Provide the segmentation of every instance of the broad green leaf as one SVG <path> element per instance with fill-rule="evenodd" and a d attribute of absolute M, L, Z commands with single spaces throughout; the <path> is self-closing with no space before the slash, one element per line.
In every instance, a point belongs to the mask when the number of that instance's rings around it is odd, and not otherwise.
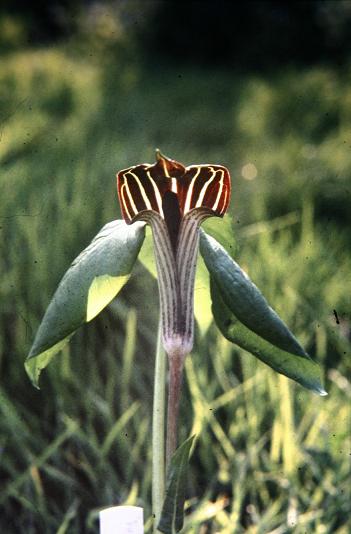
<path fill-rule="evenodd" d="M 130 276 L 130 274 L 122 276 L 111 276 L 107 274 L 95 277 L 89 289 L 86 308 L 86 322 L 88 322 L 97 316 L 102 310 L 111 300 L 111 295 L 115 296 L 127 282 Z"/>
<path fill-rule="evenodd" d="M 194 296 L 194 313 L 201 335 L 205 335 L 213 319 L 211 305 L 209 275 L 208 271 L 201 256 L 199 254 L 195 279 Z"/>
<path fill-rule="evenodd" d="M 197 264 L 194 293 L 194 313 L 201 335 L 205 335 L 213 319 L 211 307 L 210 286 L 209 272 L 200 254 Z M 209 217 L 202 225 L 206 232 L 217 240 L 233 254 L 235 250 L 235 242 L 233 237 L 232 218 L 227 214 L 221 219 L 217 217 Z"/>
<path fill-rule="evenodd" d="M 137 257 L 145 235 L 144 223 L 136 223 L 128 226 L 124 221 L 119 220 L 111 222 L 104 226 L 91 243 L 73 262 L 61 281 L 46 312 L 37 332 L 35 339 L 25 364 L 26 370 L 33 383 L 37 388 L 40 373 L 48 364 L 54 355 L 60 351 L 74 333 L 82 324 L 91 320 L 111 301 L 127 281 Z"/>
<path fill-rule="evenodd" d="M 200 250 L 209 271 L 221 292 L 224 301 L 234 316 L 248 328 L 270 343 L 285 351 L 310 359 L 307 354 L 285 324 L 267 302 L 262 294 L 236 262 L 232 259 L 223 247 L 212 237 L 201 231 Z"/>
<path fill-rule="evenodd" d="M 167 473 L 166 490 L 166 494 L 159 523 L 156 529 L 165 534 L 174 534 L 180 532 L 183 526 L 184 520 L 184 513 L 185 491 L 188 468 L 189 456 L 194 437 L 194 435 L 185 441 L 175 452 L 171 460 Z"/>
<path fill-rule="evenodd" d="M 223 246 L 233 258 L 236 250 L 236 241 L 235 243 L 233 224 L 232 218 L 229 214 L 225 214 L 223 218 L 215 217 L 210 217 L 203 222 L 202 227 L 205 233 L 211 236 Z"/>
<path fill-rule="evenodd" d="M 151 229 L 149 226 L 146 226 L 145 237 L 144 241 L 139 254 L 138 259 L 154 278 L 157 278 L 157 273 L 156 264 L 154 256 L 153 239 Z"/>
<path fill-rule="evenodd" d="M 211 277 L 211 287 L 212 309 L 216 323 L 222 333 L 226 338 L 254 355 L 262 361 L 278 372 L 296 381 L 305 387 L 321 395 L 327 395 L 322 385 L 321 371 L 319 365 L 311 359 L 285 351 L 273 345 L 252 331 L 241 323 L 233 314 L 224 301 L 223 296 L 212 276 Z"/>

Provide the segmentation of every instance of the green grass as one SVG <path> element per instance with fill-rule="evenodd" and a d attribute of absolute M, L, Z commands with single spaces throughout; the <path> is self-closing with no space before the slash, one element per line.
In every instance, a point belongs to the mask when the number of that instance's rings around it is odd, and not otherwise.
<path fill-rule="evenodd" d="M 204 339 L 198 336 L 193 355 L 187 360 L 182 409 L 182 439 L 195 431 L 197 439 L 189 473 L 186 533 L 326 533 L 347 534 L 350 530 L 350 315 L 350 178 L 351 170 L 349 73 L 317 68 L 301 72 L 286 70 L 263 77 L 155 66 L 144 68 L 134 61 L 87 60 L 59 48 L 15 53 L 2 59 L 0 66 L 0 176 L 2 196 L 0 222 L 2 235 L 1 274 L 0 368 L 1 532 L 96 533 L 99 508 L 125 502 L 142 505 L 150 526 L 151 474 L 151 407 L 158 304 L 156 284 L 140 266 L 120 296 L 92 323 L 82 329 L 43 375 L 41 392 L 35 391 L 24 373 L 23 362 L 50 298 L 67 266 L 105 223 L 119 216 L 114 175 L 122 167 L 154 159 L 154 147 L 187 164 L 209 162 L 225 164 L 230 168 L 233 182 L 232 218 L 237 248 L 236 258 L 311 354 L 324 366 L 328 397 L 320 398 L 274 373 L 250 355 L 228 344 L 212 324 Z M 255 166 L 257 177 L 244 179 L 248 162 Z M 333 310 L 337 311 L 341 324 L 336 324 Z"/>

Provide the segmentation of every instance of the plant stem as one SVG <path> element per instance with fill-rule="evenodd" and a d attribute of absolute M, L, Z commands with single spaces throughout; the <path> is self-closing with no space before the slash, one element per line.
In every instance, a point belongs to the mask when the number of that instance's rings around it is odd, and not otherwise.
<path fill-rule="evenodd" d="M 152 433 L 152 505 L 154 517 L 154 533 L 158 532 L 156 528 L 160 518 L 164 499 L 165 483 L 164 435 L 165 425 L 165 397 L 166 375 L 166 354 L 163 348 L 161 338 L 161 325 L 159 323 L 155 363 L 154 387 L 153 408 Z"/>
<path fill-rule="evenodd" d="M 168 399 L 167 422 L 167 427 L 166 460 L 166 466 L 168 467 L 173 454 L 177 446 L 177 433 L 180 398 L 184 360 L 184 355 L 176 353 L 169 357 L 169 378 Z"/>

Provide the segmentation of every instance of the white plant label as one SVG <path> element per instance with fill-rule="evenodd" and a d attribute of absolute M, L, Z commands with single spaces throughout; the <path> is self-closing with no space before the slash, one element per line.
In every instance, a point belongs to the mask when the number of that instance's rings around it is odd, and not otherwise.
<path fill-rule="evenodd" d="M 99 515 L 100 517 L 100 534 L 143 534 L 143 508 L 132 506 L 117 506 L 115 507 L 111 507 L 101 511 Z"/>

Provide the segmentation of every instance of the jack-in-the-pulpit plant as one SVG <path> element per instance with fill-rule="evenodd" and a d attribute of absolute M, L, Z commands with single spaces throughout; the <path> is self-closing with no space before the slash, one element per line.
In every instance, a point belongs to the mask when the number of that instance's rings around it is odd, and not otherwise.
<path fill-rule="evenodd" d="M 182 372 L 184 360 L 191 351 L 194 343 L 194 282 L 199 248 L 210 276 L 207 299 L 211 299 L 214 320 L 225 337 L 253 354 L 274 369 L 321 395 L 325 395 L 318 364 L 311 359 L 284 323 L 269 305 L 261 293 L 221 244 L 200 228 L 201 223 L 210 216 L 223 217 L 229 205 L 231 185 L 229 172 L 225 167 L 213 164 L 185 166 L 164 156 L 156 150 L 156 163 L 137 165 L 117 173 L 118 196 L 124 220 L 113 221 L 104 226 L 91 243 L 74 261 L 64 276 L 43 318 L 25 365 L 28 373 L 34 384 L 38 386 L 40 372 L 83 323 L 91 320 L 112 300 L 127 281 L 144 242 L 146 224 L 151 226 L 159 289 L 161 338 L 169 363 L 167 431 L 167 462 L 169 473 L 166 497 L 159 528 L 163 532 L 178 532 L 183 525 L 182 503 L 174 488 L 179 488 L 177 477 L 184 478 L 184 468 L 191 444 L 189 440 L 179 449 L 170 461 L 176 447 L 178 413 Z M 160 520 L 160 502 L 156 516 Z M 142 261 L 149 263 L 143 256 Z"/>
<path fill-rule="evenodd" d="M 198 252 L 200 222 L 211 216 L 224 216 L 230 200 L 230 177 L 226 168 L 218 165 L 193 165 L 187 168 L 180 163 L 165 157 L 156 151 L 157 162 L 153 165 L 143 164 L 120 171 L 117 176 L 118 193 L 124 219 L 129 225 L 138 220 L 146 221 L 152 228 L 154 249 L 157 268 L 160 304 L 162 341 L 169 360 L 169 384 L 167 446 L 167 459 L 173 454 L 176 444 L 176 423 L 178 411 L 182 371 L 185 357 L 192 350 L 194 334 L 194 322 L 193 301 L 195 274 Z"/>

